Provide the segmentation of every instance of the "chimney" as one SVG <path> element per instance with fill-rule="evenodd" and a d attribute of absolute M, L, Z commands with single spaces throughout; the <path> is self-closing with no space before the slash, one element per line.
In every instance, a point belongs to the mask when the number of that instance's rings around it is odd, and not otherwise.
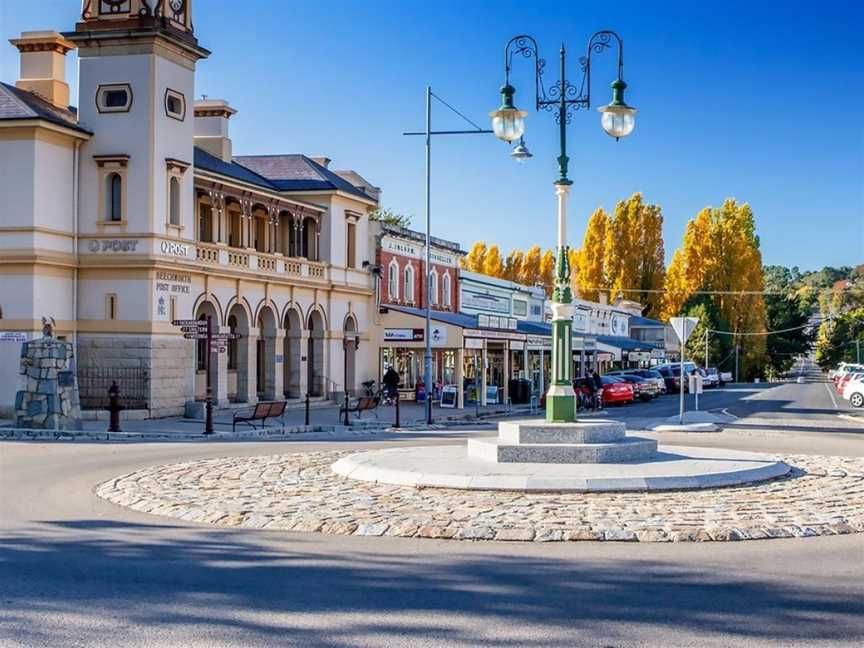
<path fill-rule="evenodd" d="M 194 145 L 221 159 L 226 162 L 232 162 L 232 146 L 229 134 L 229 120 L 237 111 L 229 106 L 227 102 L 223 100 L 202 99 L 195 102 L 194 107 L 195 122 L 194 127 Z"/>
<path fill-rule="evenodd" d="M 325 156 L 310 156 L 311 160 L 325 168 L 329 168 L 329 166 L 331 159 Z"/>
<path fill-rule="evenodd" d="M 10 39 L 10 43 L 20 51 L 20 77 L 16 84 L 17 88 L 35 93 L 54 105 L 65 110 L 69 110 L 69 87 L 65 80 L 65 57 L 68 51 L 75 49 L 76 45 L 55 31 L 31 31 L 22 33 L 20 38 Z"/>

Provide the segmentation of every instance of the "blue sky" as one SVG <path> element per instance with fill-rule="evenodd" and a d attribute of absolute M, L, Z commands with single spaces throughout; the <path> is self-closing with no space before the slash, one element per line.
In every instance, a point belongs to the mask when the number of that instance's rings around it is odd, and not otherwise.
<path fill-rule="evenodd" d="M 599 205 L 609 209 L 636 190 L 664 208 L 667 260 L 680 241 L 686 221 L 707 205 L 718 205 L 728 196 L 752 204 L 766 262 L 807 268 L 864 262 L 864 49 L 858 32 L 864 18 L 864 4 L 852 0 L 822 5 L 804 2 L 609 2 L 439 1 L 315 2 L 196 0 L 194 21 L 200 42 L 214 53 L 199 66 L 197 93 L 228 100 L 239 112 L 232 120 L 232 137 L 236 154 L 298 152 L 331 156 L 334 168 L 353 168 L 383 188 L 383 205 L 414 216 L 414 227 L 423 229 L 423 141 L 400 135 L 423 125 L 423 92 L 426 85 L 482 125 L 499 102 L 503 45 L 515 33 L 532 33 L 549 62 L 547 80 L 557 71 L 557 51 L 563 39 L 568 48 L 570 81 L 580 82 L 576 61 L 592 32 L 605 28 L 617 30 L 625 40 L 627 101 L 639 109 L 635 133 L 618 144 L 601 131 L 597 111 L 575 113 L 568 133 L 573 184 L 569 214 L 570 243 L 579 245 L 588 215 Z M 507 146 L 490 136 L 438 137 L 433 144 L 432 234 L 468 245 L 479 238 L 503 248 L 554 245 L 556 128 L 552 115 L 530 111 L 525 138 L 535 157 L 524 166 L 510 161 Z M 6 39 L 30 29 L 72 29 L 81 3 L 77 0 L 0 0 L 0 34 Z M 596 57 L 592 98 L 597 105 L 607 103 L 615 56 L 607 54 Z M 513 77 L 517 105 L 529 110 L 533 103 L 531 66 L 519 60 Z M 0 80 L 11 82 L 18 77 L 16 50 L 0 45 Z M 461 127 L 459 119 L 435 104 L 434 128 Z M 68 74 L 76 97 L 75 56 L 70 56 Z"/>

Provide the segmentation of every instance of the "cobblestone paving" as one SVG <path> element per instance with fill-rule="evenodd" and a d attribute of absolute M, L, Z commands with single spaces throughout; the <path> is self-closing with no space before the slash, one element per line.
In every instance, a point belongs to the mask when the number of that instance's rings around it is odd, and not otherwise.
<path fill-rule="evenodd" d="M 807 455 L 779 456 L 794 468 L 787 477 L 748 486 L 698 491 L 633 493 L 544 494 L 470 491 L 430 488 L 422 489 L 361 482 L 334 475 L 329 465 L 349 452 L 333 451 L 249 457 L 220 458 L 146 468 L 99 485 L 95 492 L 102 498 L 137 511 L 229 527 L 261 528 L 349 535 L 399 536 L 464 540 L 563 541 L 593 540 L 658 542 L 673 541 L 720 541 L 844 534 L 864 531 L 864 459 Z"/>

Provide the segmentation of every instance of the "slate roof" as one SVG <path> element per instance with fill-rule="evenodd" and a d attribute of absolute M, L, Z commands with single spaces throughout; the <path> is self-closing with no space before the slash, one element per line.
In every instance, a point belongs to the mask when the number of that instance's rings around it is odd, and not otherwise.
<path fill-rule="evenodd" d="M 278 188 L 270 181 L 244 166 L 233 161 L 229 163 L 217 157 L 198 147 L 194 148 L 194 168 L 200 169 L 225 176 L 274 191 L 278 191 Z"/>
<path fill-rule="evenodd" d="M 268 180 L 281 191 L 300 191 L 339 190 L 366 199 L 375 199 L 360 188 L 356 187 L 335 173 L 306 156 L 301 154 L 285 154 L 277 155 L 235 156 L 234 161 Z"/>
<path fill-rule="evenodd" d="M 5 83 L 0 82 L 0 120 L 42 119 L 49 122 L 85 133 L 92 134 L 90 131 L 78 125 L 76 114 L 73 109 L 63 110 L 53 105 L 36 94 Z"/>

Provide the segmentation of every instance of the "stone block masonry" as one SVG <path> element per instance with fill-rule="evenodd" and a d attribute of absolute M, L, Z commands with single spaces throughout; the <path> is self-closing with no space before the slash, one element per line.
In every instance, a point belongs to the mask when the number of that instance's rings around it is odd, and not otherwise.
<path fill-rule="evenodd" d="M 73 353 L 72 345 L 47 336 L 40 339 L 24 342 L 22 346 L 19 369 L 19 386 L 15 399 L 16 427 L 38 429 L 61 430 L 81 430 L 79 395 L 76 375 L 71 368 Z"/>
<path fill-rule="evenodd" d="M 82 335 L 79 339 L 79 363 L 82 368 L 111 369 L 131 369 L 138 368 L 147 370 L 148 380 L 145 393 L 150 418 L 183 415 L 186 401 L 194 399 L 195 353 L 195 343 L 175 335 Z M 125 386 L 118 381 L 122 396 Z"/>

